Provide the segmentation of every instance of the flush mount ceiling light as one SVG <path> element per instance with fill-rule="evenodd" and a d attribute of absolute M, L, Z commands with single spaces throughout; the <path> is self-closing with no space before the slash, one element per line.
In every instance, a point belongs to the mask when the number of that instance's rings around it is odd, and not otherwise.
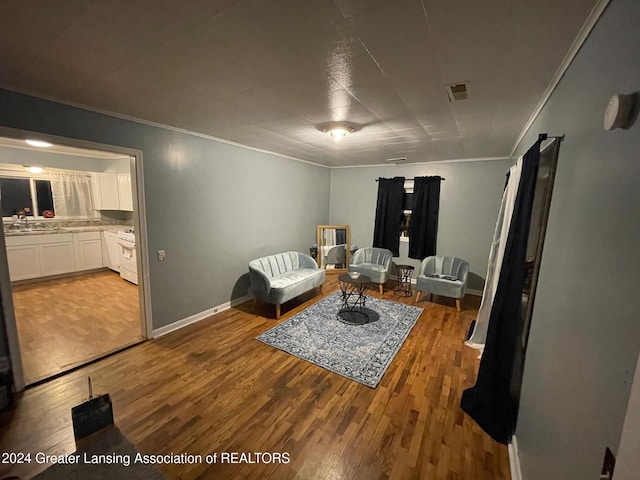
<path fill-rule="evenodd" d="M 30 166 L 24 165 L 24 168 L 30 172 L 31 173 L 38 174 L 43 172 L 43 168 L 38 166 Z"/>
<path fill-rule="evenodd" d="M 329 129 L 325 130 L 325 133 L 329 134 L 331 136 L 337 141 L 349 134 L 353 132 L 353 129 L 350 128 L 346 126 L 334 126 Z"/>
<path fill-rule="evenodd" d="M 332 137 L 337 141 L 350 134 L 360 129 L 357 125 L 347 122 L 331 122 L 333 123 L 324 124 L 318 127 L 322 131 L 326 133 Z"/>
<path fill-rule="evenodd" d="M 44 141 L 38 140 L 28 139 L 24 141 L 29 145 L 35 147 L 43 148 L 47 148 L 53 146 L 51 143 Z"/>

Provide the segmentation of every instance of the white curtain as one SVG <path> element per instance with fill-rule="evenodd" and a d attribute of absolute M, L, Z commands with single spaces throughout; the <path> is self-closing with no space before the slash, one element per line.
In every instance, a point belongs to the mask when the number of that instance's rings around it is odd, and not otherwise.
<path fill-rule="evenodd" d="M 504 191 L 490 251 L 486 280 L 481 304 L 476 321 L 473 333 L 465 345 L 482 351 L 484 348 L 492 306 L 497 288 L 501 270 L 505 248 L 516 198 L 520 181 L 523 160 L 521 156 L 515 165 L 510 168 L 507 186 Z"/>
<path fill-rule="evenodd" d="M 90 217 L 94 216 L 94 212 L 91 191 L 91 183 L 89 175 L 70 173 L 58 173 L 51 176 L 51 187 L 54 205 L 55 215 L 61 217 Z"/>

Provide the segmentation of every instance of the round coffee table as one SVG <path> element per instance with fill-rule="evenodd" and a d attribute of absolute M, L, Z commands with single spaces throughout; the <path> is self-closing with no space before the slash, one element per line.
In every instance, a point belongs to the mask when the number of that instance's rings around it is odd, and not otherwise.
<path fill-rule="evenodd" d="M 394 294 L 400 296 L 412 296 L 411 283 L 411 279 L 414 267 L 410 265 L 396 265 L 397 273 L 397 277 L 396 286 Z"/>
<path fill-rule="evenodd" d="M 364 323 L 368 322 L 369 318 L 366 312 L 366 298 L 365 291 L 368 284 L 372 280 L 367 276 L 362 274 L 355 278 L 347 274 L 341 274 L 338 279 L 340 285 L 342 306 L 338 312 L 338 317 L 351 323 Z"/>

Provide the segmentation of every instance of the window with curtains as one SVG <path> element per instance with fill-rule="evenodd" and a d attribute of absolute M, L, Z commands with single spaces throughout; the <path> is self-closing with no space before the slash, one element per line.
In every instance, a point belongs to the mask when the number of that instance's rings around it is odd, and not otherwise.
<path fill-rule="evenodd" d="M 67 218 L 88 218 L 94 216 L 94 212 L 91 191 L 91 179 L 89 175 L 77 173 L 57 173 L 51 175 L 51 188 L 54 204 L 56 208 L 56 215 Z"/>
<path fill-rule="evenodd" d="M 394 256 L 399 256 L 399 245 L 401 238 L 408 238 L 409 248 L 409 258 L 422 259 L 435 253 L 438 224 L 440 188 L 442 178 L 438 176 L 414 177 L 413 182 L 413 191 L 407 191 L 405 177 L 379 178 L 374 231 L 373 246 L 390 250 Z"/>
<path fill-rule="evenodd" d="M 55 218 L 94 218 L 97 214 L 93 207 L 91 191 L 91 179 L 88 173 L 51 173 L 35 176 L 22 174 L 10 171 L 0 172 L 0 193 L 2 197 L 2 216 L 8 219 L 17 214 L 23 214 L 28 217 L 39 218 L 44 218 L 44 211 L 54 212 Z"/>

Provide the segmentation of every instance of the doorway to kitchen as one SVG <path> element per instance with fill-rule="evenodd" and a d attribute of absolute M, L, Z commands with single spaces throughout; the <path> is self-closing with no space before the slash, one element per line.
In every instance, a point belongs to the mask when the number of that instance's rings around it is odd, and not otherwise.
<path fill-rule="evenodd" d="M 13 370 L 17 388 L 40 382 L 142 341 L 147 337 L 142 275 L 137 275 L 141 257 L 136 225 L 140 225 L 137 204 L 136 157 L 127 153 L 44 142 L 31 144 L 22 139 L 0 137 L 0 205 L 2 209 L 4 240 L 10 288 L 2 287 L 3 300 L 10 294 L 11 302 L 5 302 L 4 309 L 8 326 L 14 323 L 16 336 L 12 350 Z M 15 348 L 19 349 L 19 362 L 16 362 Z"/>

